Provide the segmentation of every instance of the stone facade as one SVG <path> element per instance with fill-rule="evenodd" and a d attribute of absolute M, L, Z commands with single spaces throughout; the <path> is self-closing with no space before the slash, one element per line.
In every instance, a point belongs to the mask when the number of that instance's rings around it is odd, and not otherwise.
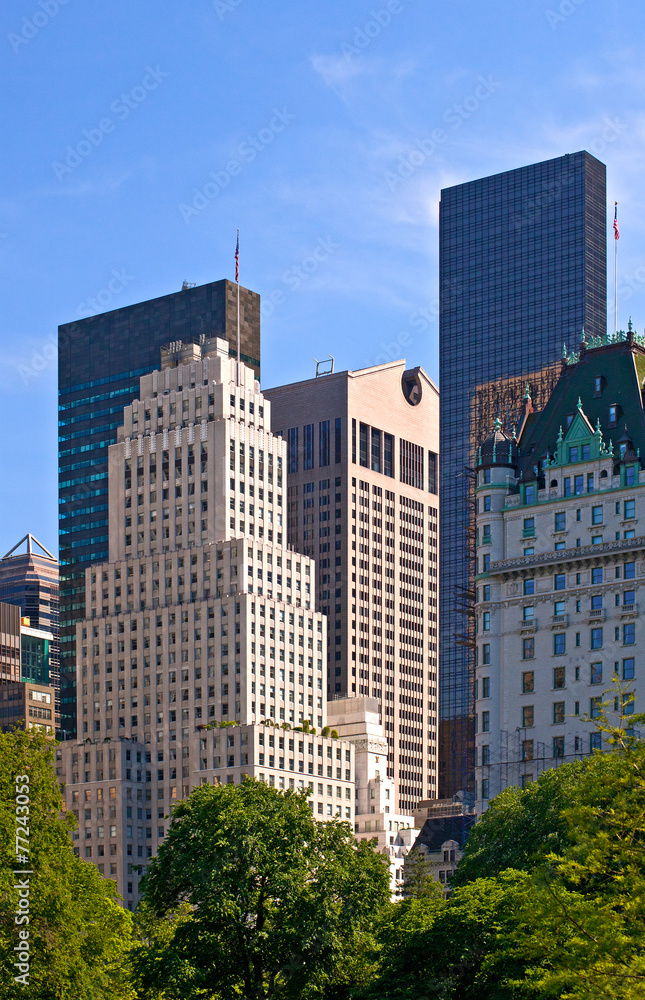
<path fill-rule="evenodd" d="M 328 699 L 357 696 L 376 698 L 388 748 L 388 759 L 381 772 L 395 781 L 397 813 L 408 815 L 420 799 L 436 795 L 437 765 L 438 426 L 439 391 L 421 368 L 407 369 L 403 360 L 360 370 L 340 372 L 272 389 L 265 394 L 272 404 L 272 428 L 285 440 L 288 483 L 287 540 L 297 550 L 317 560 L 317 609 L 327 617 L 329 662 Z"/>
<path fill-rule="evenodd" d="M 513 436 L 498 423 L 479 451 L 477 470 L 477 591 L 476 768 L 478 813 L 505 785 L 526 785 L 546 769 L 603 748 L 603 739 L 593 722 L 603 706 L 628 725 L 630 714 L 643 710 L 642 659 L 639 655 L 639 589 L 645 576 L 645 473 L 641 469 L 640 451 L 645 439 L 641 396 L 645 373 L 645 350 L 631 334 L 613 343 L 603 341 L 568 359 L 557 387 L 543 411 L 534 414 L 528 389 L 520 424 Z"/>

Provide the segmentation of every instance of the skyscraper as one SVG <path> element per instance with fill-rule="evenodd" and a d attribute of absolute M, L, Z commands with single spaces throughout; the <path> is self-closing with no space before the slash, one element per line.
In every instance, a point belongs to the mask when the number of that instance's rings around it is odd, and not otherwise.
<path fill-rule="evenodd" d="M 220 336 L 228 341 L 230 353 L 235 353 L 237 333 L 236 284 L 223 280 L 198 287 L 185 287 L 179 292 L 59 326 L 59 483 L 61 650 L 61 713 L 63 726 L 71 736 L 76 734 L 76 709 L 75 624 L 85 615 L 85 567 L 108 558 L 107 453 L 123 420 L 123 410 L 139 393 L 139 377 L 159 366 L 160 346 L 179 340 L 187 341 Z M 257 294 L 242 288 L 240 292 L 241 357 L 259 378 L 260 358 L 260 300 Z"/>
<path fill-rule="evenodd" d="M 396 780 L 398 813 L 409 814 L 421 799 L 436 797 L 437 701 L 438 495 L 438 389 L 421 368 L 407 369 L 403 360 L 361 370 L 339 372 L 267 390 L 264 396 L 272 402 L 272 428 L 287 441 L 287 538 L 295 549 L 317 559 L 317 606 L 328 618 L 328 698 L 375 697 L 388 742 L 388 776 Z"/>
<path fill-rule="evenodd" d="M 286 444 L 270 431 L 270 403 L 265 402 L 251 368 L 230 360 L 227 340 L 213 337 L 200 344 L 173 342 L 162 354 L 161 369 L 142 377 L 136 399 L 126 407 L 117 442 L 109 448 L 109 534 L 107 558 L 85 569 L 87 600 L 85 616 L 76 626 L 79 743 L 69 740 L 58 754 L 57 769 L 66 786 L 66 802 L 82 823 L 78 852 L 115 880 L 128 905 L 137 903 L 139 866 L 154 853 L 165 834 L 170 806 L 203 783 L 238 783 L 248 775 L 279 789 L 308 789 L 312 813 L 321 820 L 338 817 L 354 825 L 354 748 L 326 728 L 326 621 L 315 608 L 315 567 L 312 559 L 289 550 L 283 528 Z"/>
<path fill-rule="evenodd" d="M 518 403 L 528 380 L 535 405 L 541 408 L 557 380 L 563 348 L 576 349 L 583 328 L 590 337 L 606 331 L 606 214 L 605 165 L 583 151 L 444 189 L 440 205 L 440 284 L 441 488 L 440 713 L 441 717 L 440 790 L 445 797 L 474 786 L 473 682 L 474 678 L 474 485 L 475 445 L 491 427 L 496 415 L 508 429 L 518 414 Z"/>

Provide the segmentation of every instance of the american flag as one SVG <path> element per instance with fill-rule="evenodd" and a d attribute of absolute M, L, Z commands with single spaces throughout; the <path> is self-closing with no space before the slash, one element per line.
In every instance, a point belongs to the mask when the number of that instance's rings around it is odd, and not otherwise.
<path fill-rule="evenodd" d="M 239 230 L 237 230 L 237 241 L 235 255 L 235 279 L 238 284 L 239 282 Z M 615 225 L 616 228 L 616 222 Z"/>
<path fill-rule="evenodd" d="M 613 225 L 615 241 L 619 239 L 619 228 L 617 216 L 617 203 L 615 203 L 615 215 Z"/>

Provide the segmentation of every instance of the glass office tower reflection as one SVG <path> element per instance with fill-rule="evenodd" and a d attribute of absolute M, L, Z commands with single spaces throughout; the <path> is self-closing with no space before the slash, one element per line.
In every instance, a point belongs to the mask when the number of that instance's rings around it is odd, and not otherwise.
<path fill-rule="evenodd" d="M 185 284 L 179 292 L 59 326 L 59 481 L 61 726 L 71 736 L 76 736 L 75 628 L 77 620 L 85 617 L 84 572 L 88 564 L 108 559 L 107 448 L 117 440 L 117 428 L 123 421 L 123 410 L 139 393 L 139 377 L 160 366 L 160 347 L 176 340 L 190 341 L 205 337 L 226 337 L 231 354 L 236 354 L 237 328 L 236 283 L 222 280 L 197 287 Z M 260 377 L 260 295 L 240 287 L 240 351 L 242 360 Z M 138 595 L 126 595 L 127 581 L 123 581 L 124 595 L 135 601 Z"/>
<path fill-rule="evenodd" d="M 440 206 L 440 380 L 441 402 L 440 439 L 441 469 L 440 557 L 440 796 L 473 790 L 474 740 L 473 697 L 474 657 L 474 620 L 470 613 L 473 601 L 475 544 L 471 471 L 474 465 L 474 445 L 483 428 L 488 430 L 497 414 L 508 428 L 514 420 L 518 386 L 529 382 L 536 407 L 557 377 L 564 344 L 570 351 L 578 348 L 582 331 L 594 336 L 606 332 L 606 167 L 587 152 L 583 151 L 443 189 Z"/>

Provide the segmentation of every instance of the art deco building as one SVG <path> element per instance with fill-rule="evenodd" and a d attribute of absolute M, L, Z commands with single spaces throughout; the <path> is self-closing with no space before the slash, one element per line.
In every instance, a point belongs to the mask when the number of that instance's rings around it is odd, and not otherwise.
<path fill-rule="evenodd" d="M 387 776 L 394 779 L 397 794 L 395 812 L 408 815 L 420 799 L 436 796 L 438 536 L 438 389 L 421 368 L 407 369 L 403 360 L 366 369 L 334 373 L 268 390 L 265 394 L 272 404 L 272 427 L 286 442 L 288 489 L 286 510 L 288 541 L 296 550 L 317 559 L 317 608 L 328 618 L 329 699 L 368 696 L 376 700 L 388 745 Z"/>
<path fill-rule="evenodd" d="M 195 287 L 185 282 L 181 291 L 67 323 L 59 327 L 58 347 L 59 397 L 59 498 L 62 714 L 63 727 L 70 736 L 76 736 L 77 699 L 76 680 L 76 623 L 86 616 L 85 570 L 91 565 L 108 560 L 108 451 L 116 441 L 124 407 L 138 397 L 140 377 L 159 367 L 159 348 L 177 340 L 193 343 L 206 335 L 225 338 L 229 353 L 236 354 L 237 328 L 237 290 L 234 281 L 223 280 Z M 241 359 L 260 378 L 260 298 L 258 294 L 240 287 L 240 315 Z"/>
<path fill-rule="evenodd" d="M 641 588 L 645 575 L 645 477 L 641 456 L 645 454 L 643 395 L 645 384 L 645 341 L 630 330 L 616 339 L 594 338 L 563 361 L 560 379 L 543 409 L 536 412 L 527 391 L 517 427 L 503 426 L 500 419 L 478 450 L 476 463 L 477 533 L 476 618 L 477 669 L 475 686 L 477 811 L 484 811 L 492 797 L 508 785 L 526 785 L 547 769 L 604 747 L 602 737 L 593 722 L 603 703 L 620 718 L 644 710 L 643 663 L 638 654 Z"/>
<path fill-rule="evenodd" d="M 215 339 L 198 344 L 174 342 L 162 352 L 161 369 L 141 377 L 139 397 L 126 407 L 117 442 L 108 449 L 109 559 L 86 569 L 86 616 L 76 628 L 79 741 L 60 748 L 57 766 L 68 806 L 79 815 L 79 852 L 115 881 L 129 907 L 138 899 L 138 864 L 152 856 L 164 835 L 171 806 L 202 782 L 240 782 L 245 775 L 259 778 L 278 788 L 309 788 L 312 812 L 320 819 L 338 816 L 354 823 L 354 753 L 352 745 L 328 732 L 326 714 L 326 619 L 316 608 L 314 559 L 290 549 L 285 536 L 286 442 L 270 430 L 270 404 L 262 395 L 252 369 L 229 358 L 227 340 Z"/>
<path fill-rule="evenodd" d="M 527 380 L 536 406 L 543 407 L 555 383 L 563 343 L 575 350 L 582 329 L 596 337 L 606 330 L 606 167 L 586 151 L 578 152 L 449 187 L 440 193 L 440 300 L 439 309 L 442 479 L 441 484 L 441 589 L 440 630 L 441 796 L 450 797 L 463 790 L 472 794 L 474 777 L 473 683 L 475 642 L 470 614 L 474 584 L 474 469 L 476 448 L 498 414 L 506 421 L 516 420 Z"/>

